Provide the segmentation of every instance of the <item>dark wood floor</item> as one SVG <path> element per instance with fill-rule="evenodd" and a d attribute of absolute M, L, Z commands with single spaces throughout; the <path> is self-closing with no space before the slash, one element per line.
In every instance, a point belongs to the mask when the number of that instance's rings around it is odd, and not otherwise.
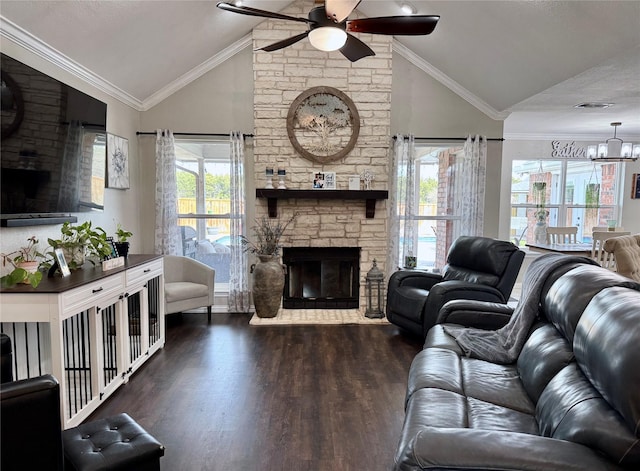
<path fill-rule="evenodd" d="M 409 364 L 421 347 L 421 342 L 403 335 L 393 326 L 365 325 L 341 326 L 298 326 L 256 327 L 248 325 L 249 314 L 214 314 L 209 325 L 204 314 L 184 314 L 181 322 L 168 322 L 166 346 L 152 358 L 91 416 L 90 420 L 126 411 L 166 446 L 166 452 L 161 461 L 163 471 L 222 470 L 308 470 L 312 471 L 387 470 L 391 467 L 404 416 L 403 404 Z"/>

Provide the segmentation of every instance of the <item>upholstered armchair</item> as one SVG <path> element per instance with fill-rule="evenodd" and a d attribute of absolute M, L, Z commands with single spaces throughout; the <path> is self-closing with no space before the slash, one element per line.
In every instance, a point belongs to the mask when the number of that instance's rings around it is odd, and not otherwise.
<path fill-rule="evenodd" d="M 636 281 L 640 282 L 640 234 L 615 237 L 608 239 L 604 242 L 604 250 L 613 254 L 615 259 L 616 271 L 620 274 Z"/>
<path fill-rule="evenodd" d="M 441 313 L 441 308 L 448 302 L 454 300 L 478 300 L 504 304 L 508 301 L 524 258 L 524 253 L 510 242 L 483 237 L 460 236 L 451 246 L 447 258 L 447 263 L 440 274 L 419 270 L 400 270 L 391 275 L 388 285 L 387 302 L 387 317 L 390 322 L 414 334 L 425 337 L 428 330 L 437 323 L 442 323 L 446 312 Z M 510 317 L 503 313 L 494 317 L 488 316 L 483 319 L 484 328 L 498 328 L 504 326 Z M 447 319 L 447 322 L 455 322 L 455 319 Z"/>
<path fill-rule="evenodd" d="M 215 270 L 205 264 L 188 257 L 165 255 L 164 260 L 164 267 L 165 315 L 202 307 L 207 307 L 208 322 L 211 320 L 211 307 L 214 303 L 214 288 Z"/>

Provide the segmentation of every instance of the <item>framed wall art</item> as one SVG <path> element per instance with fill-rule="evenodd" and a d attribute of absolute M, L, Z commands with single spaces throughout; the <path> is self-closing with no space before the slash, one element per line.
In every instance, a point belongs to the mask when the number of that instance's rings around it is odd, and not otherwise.
<path fill-rule="evenodd" d="M 632 179 L 633 177 L 632 184 L 632 189 L 631 198 L 634 199 L 640 199 L 640 173 L 634 173 Z"/>
<path fill-rule="evenodd" d="M 360 127 L 360 118 L 356 107 L 352 100 L 343 92 L 332 87 L 320 86 L 309 89 L 298 96 L 291 105 L 287 117 L 287 132 L 290 142 L 301 157 L 320 164 L 324 164 L 342 159 L 353 150 L 358 138 Z"/>
<path fill-rule="evenodd" d="M 107 188 L 126 189 L 130 188 L 129 170 L 128 139 L 108 133 L 107 134 Z"/>

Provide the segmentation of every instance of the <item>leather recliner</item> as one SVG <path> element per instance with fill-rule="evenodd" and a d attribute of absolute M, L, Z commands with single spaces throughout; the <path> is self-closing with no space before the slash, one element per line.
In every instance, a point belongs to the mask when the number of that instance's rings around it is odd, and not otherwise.
<path fill-rule="evenodd" d="M 425 338 L 428 330 L 435 324 L 445 322 L 468 325 L 461 309 L 456 310 L 458 317 L 445 319 L 446 310 L 441 315 L 441 309 L 445 303 L 454 300 L 477 300 L 503 304 L 507 304 L 524 258 L 525 253 L 510 242 L 485 237 L 461 236 L 451 245 L 447 258 L 447 263 L 440 274 L 419 270 L 400 270 L 392 274 L 388 284 L 386 314 L 389 321 L 407 331 Z M 479 319 L 473 318 L 473 325 L 489 329 L 500 328 L 508 322 L 510 314 L 497 308 L 492 314 Z"/>
<path fill-rule="evenodd" d="M 160 458 L 164 455 L 164 447 L 129 416 L 125 413 L 102 419 L 91 421 L 63 431 L 61 425 L 59 382 L 51 374 L 0 384 L 1 437 L 0 450 L 0 469 L 8 471 L 19 470 L 84 471 L 102 470 L 121 471 L 160 471 Z"/>

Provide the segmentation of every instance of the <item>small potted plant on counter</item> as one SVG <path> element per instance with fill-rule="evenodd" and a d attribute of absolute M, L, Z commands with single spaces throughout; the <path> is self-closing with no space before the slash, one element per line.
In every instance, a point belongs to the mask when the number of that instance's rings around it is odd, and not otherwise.
<path fill-rule="evenodd" d="M 42 278 L 43 274 L 38 270 L 40 261 L 44 259 L 45 255 L 38 251 L 37 246 L 39 242 L 34 235 L 27 239 L 27 245 L 21 247 L 17 250 L 8 254 L 0 254 L 4 267 L 8 261 L 15 269 L 0 279 L 3 288 L 9 288 L 14 286 L 19 283 L 31 284 L 34 288 L 38 286 Z"/>
<path fill-rule="evenodd" d="M 71 270 L 77 269 L 83 265 L 86 257 L 94 257 L 100 260 L 106 259 L 112 253 L 112 248 L 105 231 L 99 227 L 93 228 L 91 221 L 87 221 L 77 225 L 66 222 L 61 226 L 61 239 L 48 239 L 48 243 L 53 249 L 62 248 L 67 262 Z M 48 255 L 54 260 L 56 259 L 52 250 Z M 95 261 L 89 258 L 90 262 L 95 266 Z"/>
<path fill-rule="evenodd" d="M 115 244 L 119 256 L 127 257 L 129 249 L 130 244 L 127 240 L 133 235 L 132 232 L 123 229 L 120 223 L 118 223 L 116 231 L 116 240 Z"/>

